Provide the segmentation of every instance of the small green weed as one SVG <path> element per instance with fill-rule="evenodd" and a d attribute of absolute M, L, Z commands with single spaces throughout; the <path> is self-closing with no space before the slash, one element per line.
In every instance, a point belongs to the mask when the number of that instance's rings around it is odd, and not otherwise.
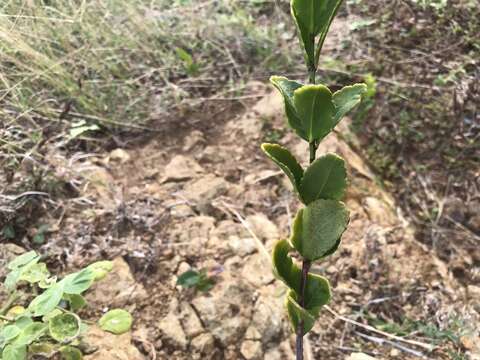
<path fill-rule="evenodd" d="M 88 304 L 83 295 L 93 284 L 105 278 L 112 269 L 112 263 L 108 261 L 96 262 L 77 272 L 67 275 L 61 280 L 51 274 L 36 252 L 31 251 L 16 258 L 7 265 L 9 272 L 2 287 L 9 295 L 9 299 L 0 308 L 0 360 L 23 360 L 36 356 L 69 360 L 82 359 L 81 349 L 82 337 L 89 328 L 81 318 L 77 312 Z M 121 334 L 129 331 L 133 320 L 129 313 L 119 308 L 108 312 L 99 320 L 100 329 L 116 334 Z M 17 302 L 24 298 L 29 299 L 28 305 L 23 306 Z"/>
<path fill-rule="evenodd" d="M 207 292 L 212 289 L 215 283 L 213 277 L 209 276 L 207 270 L 203 269 L 197 271 L 192 269 L 185 272 L 180 275 L 177 280 L 177 285 L 181 286 L 184 288 L 193 288 L 198 291 Z"/>

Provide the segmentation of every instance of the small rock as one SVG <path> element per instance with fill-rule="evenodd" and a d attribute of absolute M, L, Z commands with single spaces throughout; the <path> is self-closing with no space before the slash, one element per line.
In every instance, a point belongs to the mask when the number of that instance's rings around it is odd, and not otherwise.
<path fill-rule="evenodd" d="M 265 352 L 265 356 L 264 359 L 273 360 L 282 360 L 286 359 L 282 354 L 280 350 L 276 348 L 271 348 L 273 349 L 270 349 Z"/>
<path fill-rule="evenodd" d="M 146 297 L 146 293 L 142 284 L 136 282 L 131 272 L 129 265 L 120 257 L 113 259 L 113 268 L 105 280 L 93 285 L 92 290 L 87 293 L 86 298 L 88 302 L 94 304 L 98 307 L 109 307 L 122 306 L 128 303 L 135 303 L 135 301 Z"/>
<path fill-rule="evenodd" d="M 467 224 L 468 227 L 473 231 L 479 234 L 480 234 L 480 215 L 475 215 L 470 218 Z"/>
<path fill-rule="evenodd" d="M 381 225 L 391 225 L 395 223 L 395 215 L 390 209 L 387 204 L 377 198 L 373 197 L 366 197 L 363 201 L 363 206 L 368 215 L 370 221 L 376 224 Z"/>
<path fill-rule="evenodd" d="M 272 178 L 278 176 L 279 172 L 277 170 L 273 170 L 267 169 L 268 170 L 263 170 L 258 173 L 252 173 L 245 176 L 244 181 L 246 184 L 253 185 L 259 182 L 262 182 Z"/>
<path fill-rule="evenodd" d="M 182 246 L 180 251 L 184 255 L 197 255 L 205 250 L 206 245 L 210 239 L 212 231 L 215 229 L 215 218 L 208 216 L 200 215 L 202 216 L 191 217 L 177 223 L 169 229 L 170 236 L 170 240 L 175 243 L 190 244 L 187 246 Z"/>
<path fill-rule="evenodd" d="M 465 220 L 467 210 L 464 201 L 457 197 L 452 196 L 447 198 L 444 205 L 444 214 L 452 219 L 462 224 Z"/>
<path fill-rule="evenodd" d="M 260 117 L 254 114 L 248 114 L 248 113 L 236 121 L 230 122 L 227 126 L 227 130 L 231 136 L 235 136 L 236 133 L 238 136 L 242 136 L 242 138 L 258 139 L 262 133 L 262 129 L 264 124 Z M 240 132 L 242 134 L 237 134 Z"/>
<path fill-rule="evenodd" d="M 247 330 L 244 337 L 247 340 L 259 340 L 262 338 L 262 334 L 253 326 L 250 326 Z"/>
<path fill-rule="evenodd" d="M 248 325 L 248 319 L 251 315 L 251 307 L 244 305 L 250 302 L 251 289 L 240 279 L 229 279 L 217 284 L 209 293 L 195 298 L 192 302 L 192 304 L 206 329 L 224 346 L 238 343 L 238 339 L 244 335 Z"/>
<path fill-rule="evenodd" d="M 470 335 L 472 336 L 463 336 L 460 338 L 460 342 L 465 350 L 472 351 L 475 353 L 480 355 L 480 339 L 478 336 L 474 336 Z"/>
<path fill-rule="evenodd" d="M 347 357 L 346 360 L 375 360 L 375 358 L 363 353 L 353 353 Z"/>
<path fill-rule="evenodd" d="M 469 297 L 473 299 L 480 299 L 480 286 L 470 285 L 468 285 L 467 290 Z"/>
<path fill-rule="evenodd" d="M 212 201 L 218 197 L 226 193 L 228 186 L 227 182 L 223 179 L 212 174 L 209 174 L 194 182 L 187 184 L 184 189 L 185 198 L 194 204 L 200 212 L 207 214 L 211 212 L 214 207 L 212 205 Z"/>
<path fill-rule="evenodd" d="M 261 297 L 255 305 L 252 320 L 252 326 L 256 329 L 258 333 L 262 334 L 262 342 L 266 344 L 270 343 L 272 340 L 281 336 L 283 331 L 284 315 L 282 311 L 282 301 L 275 302 L 275 298 L 271 297 Z"/>
<path fill-rule="evenodd" d="M 229 149 L 225 147 L 221 147 L 213 146 L 209 145 L 211 146 L 208 146 L 200 153 L 198 157 L 199 161 L 203 162 L 212 163 L 220 163 L 224 161 L 225 159 L 225 155 L 229 153 L 228 152 Z"/>
<path fill-rule="evenodd" d="M 187 271 L 191 269 L 191 265 L 186 262 L 181 262 L 178 267 L 177 272 L 177 276 L 179 276 L 186 272 Z"/>
<path fill-rule="evenodd" d="M 84 357 L 85 360 L 145 360 L 144 356 L 139 351 L 131 342 L 131 334 L 127 333 L 120 335 L 115 335 L 104 331 L 95 326 L 91 326 L 85 337 L 85 343 L 94 348 L 98 348 L 98 350 L 92 354 Z"/>
<path fill-rule="evenodd" d="M 178 347 L 184 350 L 188 347 L 188 341 L 185 333 L 178 318 L 173 312 L 169 312 L 167 316 L 162 319 L 159 324 L 159 329 L 163 336 L 163 340 L 169 343 L 173 346 Z"/>
<path fill-rule="evenodd" d="M 203 354 L 209 355 L 210 354 L 214 351 L 215 347 L 215 341 L 212 335 L 208 333 L 203 333 L 193 339 L 191 343 L 191 346 L 194 350 Z"/>
<path fill-rule="evenodd" d="M 117 197 L 118 189 L 114 186 L 115 182 L 113 177 L 105 168 L 97 166 L 87 168 L 89 169 L 82 174 L 90 185 L 88 188 L 87 195 L 88 195 L 95 199 L 96 203 L 101 207 L 106 210 L 114 210 L 116 206 L 116 202 L 115 200 Z"/>
<path fill-rule="evenodd" d="M 193 338 L 205 331 L 204 330 L 203 327 L 195 312 L 191 306 L 187 303 L 182 303 L 180 306 L 180 320 L 183 328 L 188 338 Z"/>
<path fill-rule="evenodd" d="M 391 348 L 390 355 L 391 357 L 395 358 L 400 356 L 401 354 L 401 353 L 398 349 L 394 348 L 392 350 Z"/>
<path fill-rule="evenodd" d="M 175 218 L 186 219 L 184 218 L 190 217 L 195 215 L 195 213 L 192 208 L 192 207 L 187 204 L 172 204 L 170 207 L 168 203 L 166 206 L 169 207 L 170 213 L 171 216 Z"/>
<path fill-rule="evenodd" d="M 251 254 L 256 251 L 257 247 L 257 245 L 254 239 L 250 237 L 251 238 L 239 238 L 238 236 L 232 235 L 234 236 L 229 236 L 228 241 L 228 245 L 230 249 L 231 249 L 233 253 L 243 257 L 247 255 Z"/>
<path fill-rule="evenodd" d="M 277 226 L 271 221 L 262 213 L 257 213 L 257 214 L 249 216 L 246 219 L 252 230 L 260 239 L 266 241 L 267 243 L 273 241 L 278 241 L 280 237 L 280 234 Z"/>
<path fill-rule="evenodd" d="M 205 143 L 205 139 L 202 132 L 197 130 L 193 130 L 185 139 L 183 149 L 181 149 L 185 152 L 188 152 L 195 148 L 195 147 L 199 145 L 203 145 Z"/>
<path fill-rule="evenodd" d="M 162 182 L 166 182 L 173 181 L 175 182 L 187 180 L 195 177 L 199 174 L 204 172 L 204 169 L 192 158 L 181 155 L 177 155 L 167 164 L 164 170 Z"/>
<path fill-rule="evenodd" d="M 131 157 L 129 153 L 126 151 L 120 148 L 118 148 L 110 152 L 109 156 L 109 160 L 123 164 L 124 164 L 130 161 Z"/>
<path fill-rule="evenodd" d="M 269 269 L 271 265 L 268 262 L 264 255 L 260 253 L 256 253 L 248 257 L 245 262 L 242 271 L 242 277 L 248 282 L 252 284 L 254 288 L 258 288 L 271 283 L 274 281 L 274 277 L 272 271 L 265 271 L 265 269 Z"/>
<path fill-rule="evenodd" d="M 247 340 L 242 343 L 241 348 L 240 350 L 242 355 L 248 360 L 252 360 L 261 359 L 263 354 L 262 353 L 262 344 L 258 341 Z"/>

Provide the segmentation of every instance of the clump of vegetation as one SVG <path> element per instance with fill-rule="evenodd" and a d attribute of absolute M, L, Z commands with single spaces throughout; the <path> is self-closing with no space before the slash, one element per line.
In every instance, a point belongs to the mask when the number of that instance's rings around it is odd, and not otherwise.
<path fill-rule="evenodd" d="M 316 152 L 320 143 L 335 127 L 344 116 L 359 103 L 367 88 L 366 84 L 357 84 L 345 87 L 333 94 L 326 85 L 316 83 L 316 76 L 321 50 L 331 24 L 342 2 L 338 0 L 320 2 L 313 0 L 292 0 L 291 8 L 305 53 L 305 58 L 309 76 L 309 84 L 303 84 L 278 76 L 273 76 L 270 81 L 280 92 L 284 99 L 286 116 L 290 127 L 309 145 L 310 157 L 310 164 L 305 170 L 287 149 L 277 144 L 263 144 L 262 148 L 269 158 L 273 160 L 289 178 L 299 199 L 305 206 L 299 210 L 295 218 L 290 239 L 278 241 L 273 250 L 273 265 L 276 276 L 290 288 L 286 297 L 286 308 L 293 328 L 297 335 L 296 351 L 297 359 L 303 359 L 303 336 L 312 329 L 322 306 L 328 303 L 331 297 L 330 285 L 327 279 L 310 271 L 312 263 L 332 255 L 340 245 L 342 235 L 346 229 L 349 221 L 349 212 L 342 201 L 347 185 L 347 176 L 345 162 L 341 157 L 331 153 L 316 158 Z M 302 267 L 296 264 L 290 253 L 296 251 L 302 260 Z"/>
<path fill-rule="evenodd" d="M 65 276 L 61 281 L 51 274 L 36 252 L 32 251 L 18 257 L 7 265 L 8 272 L 4 284 L 5 291 L 9 294 L 9 298 L 0 310 L 0 360 L 22 360 L 27 359 L 27 355 L 36 355 L 50 358 L 57 354 L 64 360 L 75 360 L 82 359 L 82 337 L 89 328 L 77 313 L 88 303 L 82 295 L 96 282 L 104 278 L 112 268 L 112 263 L 108 261 L 102 261 L 94 263 L 79 271 Z M 130 330 L 132 322 L 132 317 L 126 310 L 115 309 L 106 313 L 99 321 L 99 325 L 103 330 L 116 334 L 121 334 Z M 24 307 L 16 303 L 25 297 L 30 302 Z"/>
<path fill-rule="evenodd" d="M 203 292 L 207 292 L 212 289 L 215 283 L 213 277 L 209 275 L 206 269 L 202 269 L 198 270 L 191 269 L 183 273 L 178 277 L 177 281 L 177 285 L 181 286 L 186 289 L 191 288 L 195 289 L 195 290 Z"/>
<path fill-rule="evenodd" d="M 480 144 L 480 113 L 478 109 L 480 89 L 478 80 L 480 64 L 480 8 L 477 1 L 463 0 L 434 0 L 414 0 L 397 3 L 382 0 L 378 2 L 359 1 L 348 8 L 356 17 L 382 19 L 376 26 L 360 29 L 352 34 L 350 47 L 343 52 L 351 59 L 346 71 L 368 71 L 377 81 L 377 92 L 373 106 L 363 107 L 354 126 L 370 163 L 388 189 L 396 198 L 408 218 L 417 228 L 416 238 L 432 247 L 438 257 L 454 266 L 458 259 L 468 259 L 464 263 L 475 262 L 479 226 L 476 220 L 478 212 L 478 176 Z M 460 280 L 475 281 L 475 272 L 468 266 L 456 275 Z M 448 203 L 453 200 L 461 203 L 464 208 L 458 218 L 449 209 Z M 358 43 L 369 43 L 370 50 L 360 51 Z M 368 51 L 374 51 L 375 56 L 369 59 Z"/>

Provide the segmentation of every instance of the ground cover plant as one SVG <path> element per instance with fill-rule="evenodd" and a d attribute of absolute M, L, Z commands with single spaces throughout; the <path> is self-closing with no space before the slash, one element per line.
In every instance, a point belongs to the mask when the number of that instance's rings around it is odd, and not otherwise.
<path fill-rule="evenodd" d="M 8 298 L 0 310 L 0 360 L 23 360 L 35 355 L 51 358 L 57 354 L 64 360 L 79 360 L 83 357 L 81 349 L 83 348 L 82 337 L 88 330 L 87 322 L 81 319 L 79 311 L 88 304 L 83 295 L 93 284 L 105 278 L 112 268 L 112 263 L 108 261 L 102 261 L 94 263 L 77 272 L 69 274 L 60 280 L 49 272 L 46 265 L 35 251 L 31 251 L 17 257 L 7 265 L 8 272 L 3 287 L 8 294 Z M 132 322 L 132 316 L 124 310 L 114 309 L 104 314 L 98 323 L 103 330 L 116 334 L 122 334 L 130 329 Z M 25 298 L 28 305 L 24 306 Z"/>
<path fill-rule="evenodd" d="M 322 276 L 310 272 L 312 263 L 332 255 L 340 245 L 342 235 L 346 229 L 349 221 L 349 213 L 342 201 L 347 185 L 347 173 L 344 159 L 334 154 L 326 154 L 316 159 L 316 151 L 321 141 L 332 131 L 342 118 L 360 102 L 362 94 L 368 90 L 366 84 L 357 84 L 345 87 L 333 94 L 327 86 L 316 83 L 316 74 L 323 45 L 331 24 L 342 2 L 338 1 L 292 0 L 291 11 L 297 26 L 301 43 L 305 52 L 305 61 L 308 69 L 309 81 L 307 85 L 278 76 L 272 76 L 271 81 L 284 97 L 286 115 L 289 125 L 297 135 L 307 142 L 310 154 L 310 164 L 305 170 L 287 149 L 279 145 L 266 143 L 261 146 L 263 150 L 280 168 L 289 177 L 296 194 L 305 207 L 300 209 L 296 215 L 289 240 L 282 240 L 277 243 L 273 251 L 273 264 L 275 273 L 289 288 L 285 303 L 290 321 L 297 335 L 296 348 L 297 359 L 303 359 L 303 336 L 312 329 L 322 307 L 330 301 L 331 292 L 328 280 Z M 296 264 L 290 254 L 293 250 L 298 253 L 302 262 L 301 267 Z"/>

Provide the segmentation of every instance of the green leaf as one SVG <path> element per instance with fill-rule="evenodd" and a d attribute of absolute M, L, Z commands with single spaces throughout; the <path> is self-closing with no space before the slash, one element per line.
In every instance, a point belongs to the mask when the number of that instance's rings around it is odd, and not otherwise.
<path fill-rule="evenodd" d="M 5 287 L 7 291 L 12 292 L 15 288 L 22 271 L 21 269 L 15 269 L 8 273 L 5 279 L 4 284 Z"/>
<path fill-rule="evenodd" d="M 351 110 L 357 105 L 361 102 L 362 95 L 367 92 L 367 85 L 362 83 L 363 84 L 356 84 L 351 86 L 347 86 L 338 91 L 333 94 L 333 101 L 335 105 L 336 110 L 334 118 L 335 125 Z"/>
<path fill-rule="evenodd" d="M 306 134 L 301 121 L 297 113 L 294 103 L 294 91 L 302 87 L 303 85 L 297 82 L 288 79 L 284 77 L 276 76 L 271 76 L 270 81 L 279 91 L 284 98 L 285 110 L 289 126 L 294 129 L 297 134 L 304 139 L 307 139 Z"/>
<path fill-rule="evenodd" d="M 100 328 L 104 330 L 112 333 L 118 335 L 125 333 L 129 331 L 132 325 L 133 319 L 130 313 L 124 310 L 120 309 L 115 309 L 110 311 L 103 315 L 99 321 Z"/>
<path fill-rule="evenodd" d="M 185 288 L 188 288 L 196 286 L 200 281 L 201 279 L 201 275 L 198 271 L 192 270 L 187 270 L 187 271 L 183 273 L 178 277 L 177 282 L 176 284 Z"/>
<path fill-rule="evenodd" d="M 27 266 L 29 267 L 23 271 L 22 272 L 18 280 L 21 281 L 26 281 L 32 284 L 44 281 L 50 276 L 50 274 L 45 263 L 36 263 L 31 266 Z"/>
<path fill-rule="evenodd" d="M 287 175 L 291 182 L 295 190 L 300 194 L 299 190 L 303 175 L 303 169 L 292 154 L 286 149 L 280 146 L 280 145 L 264 143 L 261 147 L 267 156 L 278 165 L 283 172 Z"/>
<path fill-rule="evenodd" d="M 319 199 L 326 199 L 339 200 L 343 198 L 347 186 L 345 162 L 342 158 L 334 154 L 327 154 L 315 160 L 305 172 L 302 181 L 300 191 L 305 202 L 307 204 Z"/>
<path fill-rule="evenodd" d="M 41 343 L 37 343 L 31 344 L 28 348 L 28 353 L 33 355 L 35 355 L 31 357 L 34 359 L 38 358 L 42 359 L 47 358 L 45 359 L 50 359 L 54 358 L 56 351 L 57 350 L 53 344 L 43 342 Z"/>
<path fill-rule="evenodd" d="M 332 101 L 332 95 L 329 89 L 322 85 L 305 85 L 294 92 L 294 102 L 298 115 L 302 122 L 302 127 L 305 131 L 307 137 L 306 140 L 310 142 L 319 141 L 331 132 L 336 124 L 333 121 L 333 116 L 335 112 L 335 107 Z"/>
<path fill-rule="evenodd" d="M 45 243 L 45 235 L 48 231 L 49 230 L 49 226 L 48 224 L 45 224 L 41 225 L 34 236 L 32 240 L 34 244 L 41 245 Z"/>
<path fill-rule="evenodd" d="M 85 299 L 82 295 L 74 294 L 65 294 L 65 299 L 69 302 L 71 311 L 75 312 L 84 307 L 87 303 Z"/>
<path fill-rule="evenodd" d="M 195 289 L 199 291 L 206 292 L 213 288 L 214 284 L 214 279 L 210 276 L 208 274 L 206 270 L 202 269 L 198 271 L 192 269 L 185 272 L 178 277 L 177 281 L 177 285 L 187 288 L 195 287 Z"/>
<path fill-rule="evenodd" d="M 12 340 L 14 339 L 20 334 L 21 330 L 18 326 L 14 325 L 8 325 L 1 329 L 0 330 L 0 349 L 3 348 L 4 344 L 8 343 Z"/>
<path fill-rule="evenodd" d="M 64 289 L 62 283 L 56 283 L 49 288 L 40 295 L 33 299 L 28 308 L 33 314 L 36 318 L 37 317 L 46 315 L 56 308 L 62 299 Z"/>
<path fill-rule="evenodd" d="M 3 351 L 1 360 L 25 360 L 27 357 L 27 351 L 26 346 L 8 345 L 7 345 Z"/>
<path fill-rule="evenodd" d="M 293 329 L 295 332 L 298 327 L 299 323 L 303 320 L 304 324 L 304 334 L 308 333 L 313 327 L 318 316 L 318 310 L 309 311 L 303 308 L 297 303 L 296 294 L 292 291 L 290 291 L 287 296 L 286 301 L 287 312 Z"/>
<path fill-rule="evenodd" d="M 113 262 L 109 261 L 100 261 L 92 264 L 87 267 L 87 269 L 91 270 L 93 272 L 94 280 L 94 281 L 98 281 L 101 280 L 106 277 L 106 276 L 113 268 Z"/>
<path fill-rule="evenodd" d="M 15 229 L 12 225 L 8 224 L 2 228 L 2 234 L 5 239 L 11 240 L 15 239 L 16 235 Z"/>
<path fill-rule="evenodd" d="M 33 323 L 33 321 L 31 317 L 27 315 L 23 315 L 25 316 L 20 316 L 20 317 L 16 319 L 15 324 L 18 327 L 22 330 L 26 328 L 28 326 Z"/>
<path fill-rule="evenodd" d="M 292 258 L 288 255 L 292 248 L 289 243 L 285 240 L 280 240 L 275 244 L 272 257 L 273 259 L 274 272 L 277 277 L 285 283 L 288 287 L 292 289 L 298 293 L 300 290 L 301 270 L 298 266 L 294 264 Z"/>
<path fill-rule="evenodd" d="M 82 360 L 83 356 L 80 350 L 72 346 L 65 346 L 59 349 L 62 359 L 63 360 Z"/>
<path fill-rule="evenodd" d="M 46 332 L 47 328 L 47 324 L 39 322 L 33 322 L 25 327 L 15 340 L 13 345 L 19 346 L 28 345 L 37 340 Z"/>
<path fill-rule="evenodd" d="M 53 276 L 41 280 L 38 284 L 39 288 L 43 289 L 47 289 L 51 287 L 53 285 L 57 283 L 57 276 Z"/>
<path fill-rule="evenodd" d="M 4 285 L 8 291 L 13 291 L 16 285 L 23 273 L 27 271 L 31 267 L 38 263 L 40 257 L 35 251 L 31 251 L 16 258 L 6 266 L 10 271 L 7 275 L 5 279 Z"/>
<path fill-rule="evenodd" d="M 273 253 L 273 262 L 275 275 L 280 278 L 283 282 L 297 294 L 300 294 L 301 271 L 300 267 L 293 263 L 292 258 L 287 254 L 293 249 L 286 240 L 281 240 L 275 245 Z M 305 305 L 307 309 L 314 309 L 319 308 L 329 302 L 331 295 L 330 286 L 328 280 L 318 274 L 308 273 L 305 295 Z"/>
<path fill-rule="evenodd" d="M 340 238 L 347 227 L 349 219 L 349 214 L 343 203 L 338 201 L 320 199 L 309 204 L 306 208 L 302 209 L 298 212 L 294 222 L 292 234 L 290 241 L 297 251 L 306 259 L 313 261 L 331 254 L 332 248 L 337 247 Z"/>
<path fill-rule="evenodd" d="M 60 283 L 62 283 L 64 292 L 67 294 L 80 294 L 90 288 L 95 278 L 99 274 L 90 268 L 86 268 L 80 271 L 69 275 L 64 278 Z"/>
<path fill-rule="evenodd" d="M 10 270 L 14 270 L 22 267 L 35 260 L 37 260 L 40 258 L 38 254 L 34 251 L 30 251 L 17 257 L 6 266 Z"/>
<path fill-rule="evenodd" d="M 71 341 L 77 337 L 80 333 L 80 325 L 81 321 L 79 317 L 72 313 L 62 313 L 51 318 L 48 322 L 49 333 L 52 338 L 58 342 L 62 343 L 66 343 Z"/>
<path fill-rule="evenodd" d="M 50 312 L 42 317 L 42 321 L 46 323 L 52 318 L 58 315 L 63 314 L 63 311 L 58 308 L 56 308 Z"/>
<path fill-rule="evenodd" d="M 305 307 L 309 310 L 314 312 L 316 311 L 318 312 L 322 306 L 328 304 L 331 298 L 331 290 L 329 281 L 324 277 L 317 274 L 309 273 L 308 275 L 306 288 L 305 293 Z"/>
<path fill-rule="evenodd" d="M 17 305 L 16 305 L 8 309 L 6 316 L 10 318 L 14 318 L 14 319 L 22 315 L 26 312 L 26 310 L 23 306 Z"/>
<path fill-rule="evenodd" d="M 291 6 L 292 14 L 297 24 L 301 37 L 309 62 L 313 64 L 315 60 L 314 38 L 319 35 L 320 37 L 318 48 L 318 52 L 320 52 L 331 24 L 343 0 L 292 0 Z"/>

